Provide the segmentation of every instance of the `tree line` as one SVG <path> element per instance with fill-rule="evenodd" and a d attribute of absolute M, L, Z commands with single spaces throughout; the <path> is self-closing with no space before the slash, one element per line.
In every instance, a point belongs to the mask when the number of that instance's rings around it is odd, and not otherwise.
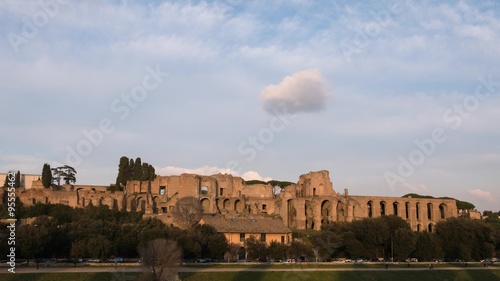
<path fill-rule="evenodd" d="M 139 258 L 140 249 L 146 247 L 149 242 L 156 239 L 165 239 L 176 242 L 181 252 L 182 259 L 192 261 L 203 258 L 218 259 L 231 259 L 241 253 L 240 245 L 228 243 L 224 235 L 209 225 L 201 225 L 194 223 L 198 218 L 185 217 L 181 215 L 190 203 L 187 201 L 176 206 L 177 218 L 186 222 L 184 230 L 164 223 L 154 218 L 143 219 L 143 213 L 113 210 L 106 206 L 96 206 L 90 205 L 85 208 L 73 208 L 60 204 L 38 204 L 25 208 L 17 201 L 17 218 L 32 218 L 32 222 L 18 225 L 16 236 L 17 253 L 19 258 L 94 258 L 104 260 L 113 256 L 132 258 Z M 386 260 L 403 261 L 409 258 L 417 258 L 421 261 L 429 261 L 437 259 L 472 261 L 500 256 L 500 225 L 498 216 L 492 215 L 489 220 L 496 223 L 466 218 L 450 218 L 436 224 L 433 232 L 413 232 L 406 221 L 396 216 L 384 216 L 377 218 L 368 218 L 351 222 L 333 222 L 323 225 L 321 231 L 298 231 L 293 233 L 293 239 L 289 245 L 273 242 L 268 245 L 257 237 L 247 238 L 244 244 L 247 256 L 251 260 L 262 260 L 304 259 L 326 261 L 342 258 L 361 258 L 371 260 Z M 0 240 L 4 241 L 8 236 L 6 224 L 0 224 Z M 6 204 L 2 204 L 0 211 L 0 218 L 7 218 Z M 0 243 L 0 255 L 6 255 L 8 250 L 6 243 Z"/>
<path fill-rule="evenodd" d="M 135 160 L 126 156 L 122 156 L 119 161 L 118 170 L 118 174 L 116 179 L 115 188 L 117 190 L 123 190 L 126 185 L 128 181 L 132 180 L 145 181 L 152 181 L 156 176 L 154 167 L 146 162 L 143 163 L 140 157 L 137 157 Z"/>
<path fill-rule="evenodd" d="M 227 249 L 227 242 L 225 236 L 219 233 L 212 227 L 208 225 L 197 225 L 185 230 L 165 224 L 158 219 L 142 219 L 143 213 L 112 210 L 105 206 L 96 206 L 90 205 L 85 208 L 74 208 L 61 204 L 43 204 L 39 203 L 29 207 L 23 207 L 20 201 L 16 202 L 16 214 L 18 219 L 25 218 L 34 218 L 31 222 L 18 225 L 16 232 L 16 249 L 18 258 L 34 259 L 39 258 L 90 258 L 106 260 L 110 257 L 138 258 L 140 248 L 145 246 L 148 241 L 161 238 L 176 241 L 182 251 L 184 259 L 210 258 L 217 259 L 222 259 Z M 4 242 L 8 235 L 6 224 L 0 222 L 0 240 Z M 0 255 L 4 256 L 8 254 L 7 243 L 0 243 Z M 3 203 L 0 214 L 2 218 L 7 216 Z"/>
<path fill-rule="evenodd" d="M 485 221 L 466 218 L 451 218 L 437 223 L 431 232 L 413 232 L 406 221 L 396 216 L 383 216 L 378 218 L 368 218 L 347 223 L 335 222 L 324 225 L 320 232 L 308 233 L 309 237 L 308 241 L 313 248 L 317 250 L 318 255 L 321 260 L 328 260 L 338 258 L 362 258 L 370 260 L 384 259 L 385 260 L 404 261 L 408 258 L 417 258 L 421 261 L 446 260 L 478 261 L 500 255 L 500 230 Z"/>

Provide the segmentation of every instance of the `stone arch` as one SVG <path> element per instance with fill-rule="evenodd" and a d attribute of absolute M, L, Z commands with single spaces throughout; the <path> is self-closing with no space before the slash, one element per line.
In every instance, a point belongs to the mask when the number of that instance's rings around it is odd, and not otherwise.
<path fill-rule="evenodd" d="M 352 206 L 352 219 L 354 219 L 354 220 L 358 218 L 366 217 L 366 215 L 364 213 L 364 208 L 362 208 L 359 202 L 355 200 L 351 199 L 350 202 L 350 203 Z"/>
<path fill-rule="evenodd" d="M 204 212 L 207 213 L 211 212 L 210 211 L 210 207 L 211 203 L 210 199 L 206 198 L 202 198 L 200 201 L 202 207 Z"/>
<path fill-rule="evenodd" d="M 345 221 L 345 206 L 343 202 L 342 201 L 338 201 L 337 206 L 337 220 L 338 222 L 342 222 Z"/>
<path fill-rule="evenodd" d="M 440 215 L 440 219 L 444 219 L 446 218 L 447 206 L 447 205 L 443 203 L 439 205 Z"/>
<path fill-rule="evenodd" d="M 373 217 L 373 200 L 372 202 L 371 200 L 367 202 L 367 207 L 368 217 L 371 218 Z"/>
<path fill-rule="evenodd" d="M 387 205 L 385 201 L 381 201 L 380 204 L 380 214 L 381 216 L 385 216 L 387 214 L 387 210 L 386 205 Z"/>
<path fill-rule="evenodd" d="M 138 210 L 137 209 L 137 202 L 134 195 L 130 195 L 127 199 L 126 202 L 127 206 L 127 210 L 134 211 Z"/>
<path fill-rule="evenodd" d="M 153 206 L 153 213 L 158 213 L 158 208 L 160 201 L 160 200 L 159 196 L 154 196 L 152 202 L 153 204 L 152 208 Z"/>
<path fill-rule="evenodd" d="M 76 190 L 77 200 L 77 204 L 81 204 L 80 199 L 81 199 L 80 192 L 81 192 L 85 189 L 81 188 L 79 188 Z"/>
<path fill-rule="evenodd" d="M 229 199 L 225 199 L 223 202 L 223 208 L 229 211 L 230 209 L 230 204 L 231 206 L 230 201 Z"/>
<path fill-rule="evenodd" d="M 410 204 L 409 202 L 405 202 L 405 218 L 408 219 L 410 218 Z"/>
<path fill-rule="evenodd" d="M 399 211 L 399 202 L 395 201 L 395 203 L 394 201 L 392 205 L 393 207 L 393 215 L 398 216 L 400 216 Z"/>
<path fill-rule="evenodd" d="M 427 202 L 427 219 L 429 220 L 433 220 L 433 204 L 429 202 L 428 204 Z"/>
<path fill-rule="evenodd" d="M 244 209 L 243 203 L 239 199 L 234 202 L 234 210 L 239 214 L 243 212 L 243 207 Z"/>
<path fill-rule="evenodd" d="M 321 222 L 322 224 L 327 223 L 329 223 L 331 219 L 331 215 L 333 207 L 331 202 L 329 200 L 325 200 L 322 202 L 321 209 Z"/>
<path fill-rule="evenodd" d="M 142 211 L 145 212 L 146 210 L 146 201 L 144 197 L 140 196 L 135 200 L 136 202 L 136 207 L 138 211 Z"/>
<path fill-rule="evenodd" d="M 421 217 L 420 214 L 421 210 L 421 206 L 420 202 L 417 202 L 416 205 L 416 218 L 418 221 Z"/>

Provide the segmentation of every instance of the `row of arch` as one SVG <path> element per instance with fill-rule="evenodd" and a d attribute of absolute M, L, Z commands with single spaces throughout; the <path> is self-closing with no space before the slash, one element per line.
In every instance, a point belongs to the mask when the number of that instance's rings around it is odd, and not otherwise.
<path fill-rule="evenodd" d="M 411 213 L 411 206 L 410 202 L 405 202 L 404 215 L 399 213 L 400 207 L 399 209 L 400 202 L 393 202 L 392 207 L 392 214 L 406 219 L 410 219 Z M 435 220 L 434 207 L 433 203 L 426 203 L 426 216 L 427 220 Z M 446 219 L 447 206 L 443 203 L 441 203 L 438 208 L 439 210 L 439 214 L 438 219 Z M 422 212 L 422 205 L 419 201 L 415 205 L 415 215 L 417 220 L 423 219 Z M 381 216 L 389 214 L 387 207 L 387 203 L 385 201 L 381 201 L 379 206 L 380 214 Z M 368 217 L 375 217 L 374 210 L 374 202 L 370 200 L 367 204 Z"/>
<path fill-rule="evenodd" d="M 420 221 L 426 219 L 430 221 L 442 220 L 447 218 L 448 208 L 446 204 L 441 202 L 435 210 L 434 203 L 429 202 L 427 204 L 419 202 L 413 204 L 410 202 L 392 202 L 392 210 L 388 210 L 388 205 L 386 201 L 377 202 L 379 205 L 375 209 L 375 203 L 371 200 L 366 203 L 366 208 L 362 208 L 358 201 L 352 200 L 343 201 L 339 200 L 337 202 L 326 199 L 321 201 L 320 212 L 320 221 L 318 221 L 317 216 L 314 212 L 313 202 L 306 200 L 304 205 L 305 225 L 305 229 L 319 229 L 315 224 L 319 222 L 322 224 L 334 221 L 340 222 L 345 221 L 349 221 L 353 219 L 367 217 L 375 217 L 387 215 L 395 215 L 408 220 L 415 220 Z M 293 199 L 287 200 L 287 212 L 288 226 L 292 228 L 297 228 L 297 217 L 298 213 Z M 431 223 L 426 227 L 428 232 L 432 232 L 433 228 Z M 402 203 L 404 207 L 400 208 Z"/>

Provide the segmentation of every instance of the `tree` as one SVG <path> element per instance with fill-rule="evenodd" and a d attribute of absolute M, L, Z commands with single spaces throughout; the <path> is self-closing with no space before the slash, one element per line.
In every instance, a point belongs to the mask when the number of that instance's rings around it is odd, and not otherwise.
<path fill-rule="evenodd" d="M 76 171 L 73 167 L 66 165 L 63 166 L 54 168 L 51 169 L 53 173 L 53 178 L 57 180 L 57 184 L 60 185 L 60 183 L 61 179 L 65 181 L 66 184 L 76 183 Z"/>
<path fill-rule="evenodd" d="M 268 252 L 269 258 L 276 260 L 284 260 L 286 257 L 287 246 L 286 245 L 282 243 L 278 243 L 277 241 L 272 241 L 269 246 L 268 248 Z"/>
<path fill-rule="evenodd" d="M 116 187 L 120 190 L 124 190 L 122 189 L 126 186 L 127 182 L 130 178 L 130 169 L 129 162 L 130 164 L 128 157 L 124 156 L 123 155 L 120 159 L 118 169 L 118 174 L 116 180 Z"/>
<path fill-rule="evenodd" d="M 438 239 L 439 239 L 435 233 L 423 232 L 416 232 L 416 249 L 414 253 L 414 257 L 418 258 L 419 261 L 430 261 L 433 259 L 442 258 L 442 253 L 440 244 Z"/>
<path fill-rule="evenodd" d="M 139 157 L 137 157 L 134 164 L 133 169 L 133 180 L 139 180 L 139 181 L 143 179 L 142 166 L 141 158 Z"/>
<path fill-rule="evenodd" d="M 156 239 L 150 241 L 143 247 L 139 248 L 139 253 L 142 259 L 142 263 L 147 267 L 150 267 L 154 276 L 154 280 L 159 281 L 175 280 L 176 274 L 176 268 L 180 265 L 181 257 L 181 251 L 174 240 Z"/>
<path fill-rule="evenodd" d="M 399 228 L 395 230 L 395 231 L 392 237 L 393 241 L 392 242 L 394 258 L 395 261 L 400 260 L 398 261 L 403 261 L 410 257 L 411 254 L 415 251 L 416 247 L 416 236 L 411 229 L 403 228 Z"/>
<path fill-rule="evenodd" d="M 259 240 L 253 235 L 250 236 L 250 237 L 245 240 L 245 246 L 247 251 L 248 259 L 252 260 L 261 259 L 265 259 L 267 255 L 267 246 L 265 242 Z"/>
<path fill-rule="evenodd" d="M 239 252 L 240 247 L 242 247 L 238 244 L 234 243 L 228 243 L 227 249 L 225 255 L 225 259 L 229 260 L 227 261 L 229 262 L 237 256 Z"/>
<path fill-rule="evenodd" d="M 17 171 L 16 175 L 15 173 L 15 178 L 14 187 L 17 188 L 21 187 L 21 176 L 20 171 Z"/>
<path fill-rule="evenodd" d="M 52 182 L 52 175 L 51 168 L 49 164 L 45 163 L 43 166 L 42 173 L 42 184 L 45 188 L 49 188 L 51 186 Z"/>
<path fill-rule="evenodd" d="M 187 229 L 197 224 L 200 220 L 202 216 L 203 209 L 200 203 L 197 198 L 191 196 L 187 197 L 182 197 L 176 202 L 175 207 L 173 212 L 174 222 L 182 228 Z"/>
<path fill-rule="evenodd" d="M 473 220 L 466 218 L 450 218 L 436 224 L 436 233 L 440 239 L 440 243 L 442 247 L 445 257 L 450 258 L 458 258 L 466 261 L 471 260 L 481 260 L 492 256 L 495 248 L 493 238 L 494 234 L 494 230 L 491 226 L 480 220 Z"/>
<path fill-rule="evenodd" d="M 66 184 L 75 183 L 76 181 L 76 176 L 75 176 L 77 172 L 76 171 L 73 167 L 66 165 L 65 164 L 62 168 L 62 177 Z"/>
<path fill-rule="evenodd" d="M 288 248 L 287 256 L 291 258 L 300 258 L 300 259 L 308 257 L 313 257 L 314 253 L 311 246 L 302 241 L 298 239 L 294 239 Z"/>
<path fill-rule="evenodd" d="M 325 260 L 334 257 L 335 253 L 341 248 L 343 244 L 343 240 L 344 228 L 342 224 L 334 222 L 327 224 L 322 225 L 322 231 L 313 236 L 312 241 L 313 244 L 317 250 L 321 260 Z"/>
<path fill-rule="evenodd" d="M 131 158 L 130 157 L 129 166 L 129 174 L 127 180 L 133 180 L 134 178 L 134 170 L 135 164 L 133 159 Z"/>

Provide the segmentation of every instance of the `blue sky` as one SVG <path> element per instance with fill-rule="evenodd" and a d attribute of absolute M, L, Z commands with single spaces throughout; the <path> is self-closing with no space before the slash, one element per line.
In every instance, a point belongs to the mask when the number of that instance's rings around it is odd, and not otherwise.
<path fill-rule="evenodd" d="M 98 1 L 11 1 L 0 2 L 0 88 L 3 92 L 0 107 L 0 170 L 16 169 L 26 173 L 40 173 L 44 163 L 73 165 L 77 170 L 77 184 L 108 184 L 115 181 L 120 156 L 137 157 L 154 165 L 159 175 L 168 175 L 189 172 L 204 174 L 230 172 L 247 178 L 297 181 L 300 174 L 323 169 L 329 170 L 334 189 L 341 194 L 348 187 L 350 194 L 398 196 L 411 192 L 436 196 L 451 196 L 474 203 L 481 210 L 497 210 L 500 197 L 500 48 L 500 4 L 495 1 L 330 1 Z"/>

